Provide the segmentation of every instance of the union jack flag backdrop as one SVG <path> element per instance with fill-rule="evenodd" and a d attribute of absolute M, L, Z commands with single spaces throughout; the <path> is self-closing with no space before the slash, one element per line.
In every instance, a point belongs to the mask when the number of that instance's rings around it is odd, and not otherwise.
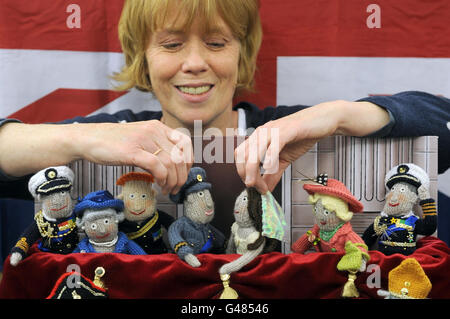
<path fill-rule="evenodd" d="M 256 77 L 256 93 L 240 97 L 262 106 L 286 104 L 313 104 L 335 99 L 353 100 L 372 94 L 392 94 L 406 90 L 421 90 L 450 97 L 450 5 L 448 0 L 282 0 L 261 0 L 261 15 L 264 33 L 263 45 L 258 59 L 258 71 Z M 159 103 L 151 95 L 134 90 L 127 92 L 116 92 L 112 90 L 111 74 L 120 70 L 124 62 L 117 34 L 117 25 L 124 0 L 0 0 L 0 116 L 17 118 L 28 123 L 56 121 L 80 115 L 84 116 L 98 112 L 111 112 L 125 108 L 159 110 Z M 450 175 L 440 175 L 439 186 L 440 190 L 450 197 Z"/>

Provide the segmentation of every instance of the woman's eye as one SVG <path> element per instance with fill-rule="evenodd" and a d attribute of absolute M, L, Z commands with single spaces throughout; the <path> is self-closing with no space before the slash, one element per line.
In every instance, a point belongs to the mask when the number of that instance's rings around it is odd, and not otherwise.
<path fill-rule="evenodd" d="M 324 214 L 327 215 L 331 214 L 330 213 L 328 210 L 324 210 Z"/>
<path fill-rule="evenodd" d="M 93 225 L 92 223 L 90 227 L 92 230 L 96 230 L 97 229 L 97 225 L 93 223 Z"/>
<path fill-rule="evenodd" d="M 248 200 L 247 196 L 245 196 L 242 198 L 243 201 L 247 201 Z"/>
<path fill-rule="evenodd" d="M 141 197 L 142 199 L 146 199 L 147 198 L 147 194 L 142 194 Z"/>
<path fill-rule="evenodd" d="M 398 190 L 401 192 L 405 192 L 406 190 L 406 188 L 402 187 Z"/>
<path fill-rule="evenodd" d="M 109 222 L 109 219 L 105 219 L 104 222 L 104 224 L 109 224 L 110 220 Z"/>
<path fill-rule="evenodd" d="M 135 195 L 134 194 L 130 194 L 129 197 L 130 199 L 134 199 L 135 197 Z"/>
<path fill-rule="evenodd" d="M 173 42 L 175 43 L 170 43 L 162 44 L 162 45 L 165 49 L 172 50 L 176 49 L 180 47 L 181 47 L 182 43 L 180 42 Z"/>
<path fill-rule="evenodd" d="M 216 42 L 210 41 L 212 42 L 207 42 L 207 44 L 208 46 L 216 49 L 223 48 L 225 45 L 225 43 L 221 42 Z"/>
<path fill-rule="evenodd" d="M 204 193 L 202 192 L 198 192 L 198 196 L 201 197 L 205 196 L 204 195 Z"/>

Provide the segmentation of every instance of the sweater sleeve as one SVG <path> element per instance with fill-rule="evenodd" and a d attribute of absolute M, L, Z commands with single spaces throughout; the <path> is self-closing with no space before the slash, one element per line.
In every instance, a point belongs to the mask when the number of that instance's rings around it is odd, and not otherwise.
<path fill-rule="evenodd" d="M 311 248 L 312 244 L 309 240 L 308 238 L 309 234 L 307 233 L 303 235 L 291 246 L 291 250 L 296 253 L 304 254 L 307 250 Z"/>
<path fill-rule="evenodd" d="M 437 215 L 436 202 L 432 198 L 423 200 L 418 203 L 422 206 L 423 215 L 422 219 L 417 220 L 415 230 L 417 234 L 428 236 L 432 234 L 436 231 L 437 225 Z"/>
<path fill-rule="evenodd" d="M 94 115 L 83 117 L 80 116 L 58 122 L 53 124 L 60 124 L 83 123 L 110 123 L 133 122 L 151 120 L 160 120 L 162 113 L 159 111 L 144 111 L 136 113 L 129 109 L 116 112 L 112 114 L 106 113 L 101 113 Z"/>
<path fill-rule="evenodd" d="M 12 249 L 10 253 L 16 252 L 20 253 L 23 259 L 27 255 L 29 248 L 40 238 L 40 234 L 37 226 L 35 222 L 33 222 L 33 223 L 29 225 L 21 235 L 20 238 Z"/>
<path fill-rule="evenodd" d="M 443 174 L 450 166 L 450 137 L 448 124 L 450 120 L 450 99 L 419 91 L 408 91 L 389 96 L 374 96 L 361 99 L 358 101 L 368 101 L 386 109 L 390 112 L 395 122 L 390 130 L 380 131 L 380 135 L 375 137 L 406 137 L 429 136 L 439 136 L 439 142 L 438 147 L 439 165 L 438 172 Z"/>
<path fill-rule="evenodd" d="M 183 238 L 182 233 L 185 225 L 184 218 L 182 217 L 173 222 L 170 226 L 168 232 L 168 239 L 171 247 L 174 252 L 182 259 L 189 253 L 193 254 L 194 252 L 193 248 L 186 242 L 185 238 Z"/>

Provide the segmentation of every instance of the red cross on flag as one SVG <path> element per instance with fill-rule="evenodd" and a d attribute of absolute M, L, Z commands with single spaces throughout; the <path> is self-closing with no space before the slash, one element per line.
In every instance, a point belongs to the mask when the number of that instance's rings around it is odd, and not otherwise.
<path fill-rule="evenodd" d="M 424 1 L 418 0 L 381 0 L 377 1 L 357 0 L 261 0 L 261 15 L 264 33 L 264 38 L 258 61 L 256 80 L 257 93 L 239 97 L 256 103 L 260 107 L 279 104 L 312 104 L 335 99 L 355 99 L 372 94 L 391 94 L 404 90 L 420 90 L 450 96 L 450 5 L 447 0 Z M 86 115 L 101 111 L 111 112 L 126 108 L 137 110 L 158 110 L 159 104 L 151 95 L 132 90 L 128 92 L 117 92 L 112 89 L 111 74 L 120 70 L 123 60 L 117 34 L 117 26 L 124 0 L 0 0 L 0 117 L 14 117 L 30 123 L 60 120 L 78 115 Z"/>

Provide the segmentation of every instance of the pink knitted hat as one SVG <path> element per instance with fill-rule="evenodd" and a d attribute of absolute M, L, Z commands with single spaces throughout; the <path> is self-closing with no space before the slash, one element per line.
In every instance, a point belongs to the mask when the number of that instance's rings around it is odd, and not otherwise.
<path fill-rule="evenodd" d="M 348 203 L 349 207 L 352 212 L 357 213 L 362 212 L 364 208 L 362 203 L 357 200 L 346 187 L 343 183 L 335 179 L 328 178 L 327 185 L 325 186 L 317 183 L 311 184 L 304 184 L 303 188 L 311 195 L 315 193 L 323 194 L 332 196 L 337 197 L 343 200 Z"/>

